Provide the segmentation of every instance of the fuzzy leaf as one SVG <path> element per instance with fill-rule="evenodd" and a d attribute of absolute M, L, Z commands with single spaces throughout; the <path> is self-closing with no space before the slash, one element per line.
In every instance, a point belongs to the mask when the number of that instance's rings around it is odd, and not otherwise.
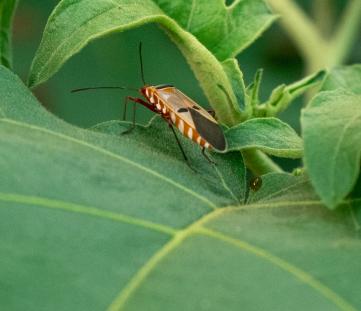
<path fill-rule="evenodd" d="M 276 118 L 258 118 L 249 120 L 229 129 L 226 133 L 228 144 L 228 150 L 240 150 L 254 148 L 259 149 L 268 154 L 288 158 L 300 158 L 303 154 L 303 149 L 302 140 L 292 128 L 287 124 Z"/>
<path fill-rule="evenodd" d="M 238 63 L 236 59 L 229 59 L 221 63 L 226 73 L 234 91 L 237 101 L 242 112 L 244 117 L 243 118 L 245 121 L 249 116 L 249 111 L 244 111 L 246 110 L 245 101 L 246 91 L 243 78 L 243 73 L 240 71 Z"/>
<path fill-rule="evenodd" d="M 262 177 L 263 184 L 260 190 L 250 195 L 248 205 L 239 205 L 228 190 L 244 189 L 244 176 L 239 151 L 230 155 L 212 155 L 217 162 L 218 172 L 201 157 L 198 148 L 185 139 L 180 140 L 199 173 L 194 173 L 185 164 L 165 123 L 158 118 L 146 127 L 139 126 L 130 134 L 120 135 L 130 124 L 116 121 L 101 124 L 90 130 L 83 130 L 67 124 L 48 113 L 14 75 L 0 66 L 0 249 L 1 300 L 0 307 L 4 310 L 74 310 L 135 310 L 239 310 L 240 305 L 246 310 L 355 310 L 361 308 L 358 292 L 361 285 L 360 273 L 361 245 L 352 214 L 360 210 L 360 198 L 356 197 L 344 203 L 345 207 L 334 213 L 324 208 L 304 177 L 271 174 Z"/>
<path fill-rule="evenodd" d="M 11 38 L 12 25 L 12 21 L 13 15 L 17 5 L 18 0 L 2 0 L 0 3 L 0 64 L 6 67 L 10 68 L 12 64 Z"/>
<path fill-rule="evenodd" d="M 227 8 L 222 0 L 210 1 L 187 1 L 117 0 L 113 1 L 103 0 L 63 0 L 57 6 L 50 17 L 47 24 L 42 41 L 34 59 L 30 74 L 29 85 L 33 87 L 47 80 L 71 57 L 82 49 L 86 44 L 95 39 L 114 32 L 119 32 L 148 23 L 155 22 L 161 25 L 166 32 L 177 45 L 189 63 L 212 106 L 216 110 L 219 120 L 228 125 L 234 124 L 242 120 L 242 115 L 236 103 L 236 98 L 233 92 L 231 84 L 220 62 L 229 57 L 218 58 L 212 53 L 217 53 L 218 57 L 229 55 L 234 55 L 249 44 L 271 23 L 274 18 L 262 0 L 250 0 L 236 1 L 232 6 Z M 231 98 L 230 102 L 217 85 L 222 85 Z M 222 46 L 217 47 L 215 43 L 221 43 L 220 36 L 222 40 Z"/>
<path fill-rule="evenodd" d="M 303 134 L 305 149 L 305 165 L 315 188 L 325 204 L 330 208 L 335 208 L 352 190 L 359 174 L 361 157 L 361 96 L 341 89 L 333 91 L 328 91 L 322 92 L 314 98 L 310 104 L 302 113 L 302 120 Z"/>
<path fill-rule="evenodd" d="M 271 24 L 275 17 L 271 16 L 269 10 L 262 0 L 240 0 L 234 1 L 232 5 L 226 6 L 224 0 L 216 0 L 212 1 L 202 0 L 155 0 L 159 7 L 171 17 L 178 22 L 181 27 L 187 31 L 192 33 L 199 41 L 221 61 L 234 57 L 251 43 Z"/>

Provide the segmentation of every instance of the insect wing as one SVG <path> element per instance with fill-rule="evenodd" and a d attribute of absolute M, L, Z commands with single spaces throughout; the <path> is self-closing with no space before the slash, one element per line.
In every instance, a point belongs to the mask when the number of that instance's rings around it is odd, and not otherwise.
<path fill-rule="evenodd" d="M 216 149 L 223 152 L 226 148 L 226 141 L 222 130 L 218 124 L 214 122 L 207 118 L 197 110 L 190 108 L 190 113 L 192 117 L 196 129 L 200 135 Z"/>
<path fill-rule="evenodd" d="M 185 121 L 192 127 L 196 129 L 201 136 L 215 148 L 220 151 L 224 151 L 226 148 L 226 141 L 222 130 L 215 119 L 203 108 L 197 104 L 191 99 L 174 87 L 167 87 L 162 89 L 158 89 L 157 92 L 159 96 L 173 112 L 177 114 L 177 116 Z"/>
<path fill-rule="evenodd" d="M 160 99 L 166 104 L 167 108 L 177 115 L 181 119 L 191 126 L 191 127 L 196 128 L 188 108 L 193 107 L 194 102 L 190 99 L 184 95 L 184 97 L 180 96 L 182 93 L 173 87 L 166 87 L 161 89 L 157 89 L 157 94 Z"/>

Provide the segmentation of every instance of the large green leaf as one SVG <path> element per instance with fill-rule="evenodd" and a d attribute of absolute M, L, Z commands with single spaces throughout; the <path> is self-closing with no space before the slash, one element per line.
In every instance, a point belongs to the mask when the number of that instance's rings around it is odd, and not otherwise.
<path fill-rule="evenodd" d="M 325 91 L 316 96 L 307 108 L 302 112 L 302 120 L 305 154 L 305 164 L 315 188 L 326 205 L 331 208 L 335 208 L 342 200 L 353 188 L 355 184 L 359 173 L 361 156 L 361 96 L 341 89 L 334 91 Z"/>
<path fill-rule="evenodd" d="M 360 171 L 361 151 L 361 95 L 357 81 L 361 81 L 361 72 L 359 64 L 354 66 L 337 68 L 329 74 L 322 87 L 323 92 L 316 96 L 302 114 L 302 123 L 305 148 L 305 163 L 313 184 L 316 190 L 326 205 L 331 208 L 335 208 L 354 187 Z"/>
<path fill-rule="evenodd" d="M 361 243 L 356 231 L 354 214 L 360 210 L 360 200 L 357 196 L 344 203 L 344 208 L 332 213 L 323 207 L 305 178 L 282 174 L 264 175 L 261 189 L 250 194 L 247 200 L 249 204 L 241 206 L 237 201 L 245 187 L 242 161 L 238 154 L 211 155 L 217 162 L 217 170 L 200 156 L 198 148 L 185 139 L 181 140 L 197 173 L 186 167 L 165 124 L 156 119 L 146 127 L 139 126 L 131 134 L 119 135 L 130 124 L 114 121 L 99 125 L 92 130 L 83 130 L 65 123 L 46 112 L 16 77 L 0 66 L 0 232 L 0 309 L 5 310 L 237 310 L 353 310 L 361 308 L 359 296 Z"/>
<path fill-rule="evenodd" d="M 271 155 L 288 158 L 300 158 L 303 154 L 303 144 L 302 140 L 292 128 L 287 124 L 276 118 L 255 118 L 242 123 L 226 131 L 226 135 L 228 143 L 228 149 L 233 151 L 236 150 L 241 150 L 253 148 L 256 148 Z"/>
<path fill-rule="evenodd" d="M 10 68 L 12 63 L 11 41 L 12 21 L 13 16 L 18 0 L 2 0 L 0 3 L 0 64 Z"/>
<path fill-rule="evenodd" d="M 35 86 L 47 80 L 72 56 L 79 51 L 90 41 L 114 32 L 122 31 L 139 26 L 146 23 L 156 22 L 163 28 L 180 49 L 189 63 L 199 81 L 201 86 L 221 121 L 228 124 L 235 124 L 244 117 L 236 103 L 237 100 L 232 89 L 232 84 L 220 62 L 234 55 L 249 44 L 271 23 L 274 18 L 269 12 L 263 0 L 250 0 L 236 1 L 231 7 L 226 7 L 223 0 L 210 1 L 187 1 L 117 0 L 113 1 L 103 0 L 62 0 L 57 6 L 50 17 L 44 32 L 43 38 L 32 65 L 29 81 L 29 86 Z M 228 96 L 217 86 L 222 85 Z"/>

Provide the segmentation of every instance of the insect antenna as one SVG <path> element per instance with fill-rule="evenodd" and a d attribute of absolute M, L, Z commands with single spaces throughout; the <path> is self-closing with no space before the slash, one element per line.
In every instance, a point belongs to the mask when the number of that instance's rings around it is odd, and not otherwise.
<path fill-rule="evenodd" d="M 141 76 L 143 84 L 143 85 L 147 85 L 146 84 L 144 76 L 144 68 L 143 64 L 142 49 L 142 42 L 140 42 L 139 45 L 139 52 L 140 64 Z"/>
<path fill-rule="evenodd" d="M 129 90 L 133 90 L 138 91 L 138 89 L 129 87 L 117 86 L 100 86 L 96 87 L 91 87 L 79 88 L 71 90 L 71 93 L 75 93 L 78 92 L 91 90 L 104 89 L 118 89 Z"/>

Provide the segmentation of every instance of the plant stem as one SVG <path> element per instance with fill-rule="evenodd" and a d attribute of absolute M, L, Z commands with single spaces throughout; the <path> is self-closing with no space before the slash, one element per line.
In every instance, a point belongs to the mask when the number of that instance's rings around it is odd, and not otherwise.
<path fill-rule="evenodd" d="M 243 158 L 246 165 L 248 169 L 249 169 L 257 176 L 269 173 L 276 172 L 283 172 L 283 170 L 265 154 L 259 150 L 253 148 L 251 149 L 243 150 L 242 153 Z"/>
<path fill-rule="evenodd" d="M 331 2 L 335 0 L 314 0 L 312 4 L 313 18 L 314 16 L 315 23 L 319 29 L 320 33 L 321 33 L 328 38 L 331 34 L 332 30 L 334 26 L 333 24 L 334 22 L 334 7 Z"/>
<path fill-rule="evenodd" d="M 356 38 L 360 28 L 361 22 L 361 0 L 350 0 L 344 12 L 339 25 L 338 29 L 335 34 L 331 42 L 331 56 L 328 61 L 328 66 L 333 66 L 343 63 L 350 49 L 352 48 L 355 37 Z"/>
<path fill-rule="evenodd" d="M 327 40 L 322 34 L 320 30 L 314 22 L 310 20 L 297 4 L 292 0 L 268 0 L 269 4 L 275 12 L 281 14 L 281 24 L 291 37 L 304 59 L 306 64 L 308 74 L 312 73 L 321 69 L 333 67 L 342 63 L 347 56 L 354 40 L 357 35 L 361 21 L 361 0 L 349 0 L 340 22 L 338 29 L 331 39 Z"/>
<path fill-rule="evenodd" d="M 294 43 L 306 61 L 314 63 L 322 62 L 322 58 L 324 57 L 323 51 L 325 50 L 326 43 L 319 31 L 317 27 L 295 3 L 291 0 L 267 0 L 273 10 L 281 15 L 280 23 L 289 34 L 291 39 Z"/>

